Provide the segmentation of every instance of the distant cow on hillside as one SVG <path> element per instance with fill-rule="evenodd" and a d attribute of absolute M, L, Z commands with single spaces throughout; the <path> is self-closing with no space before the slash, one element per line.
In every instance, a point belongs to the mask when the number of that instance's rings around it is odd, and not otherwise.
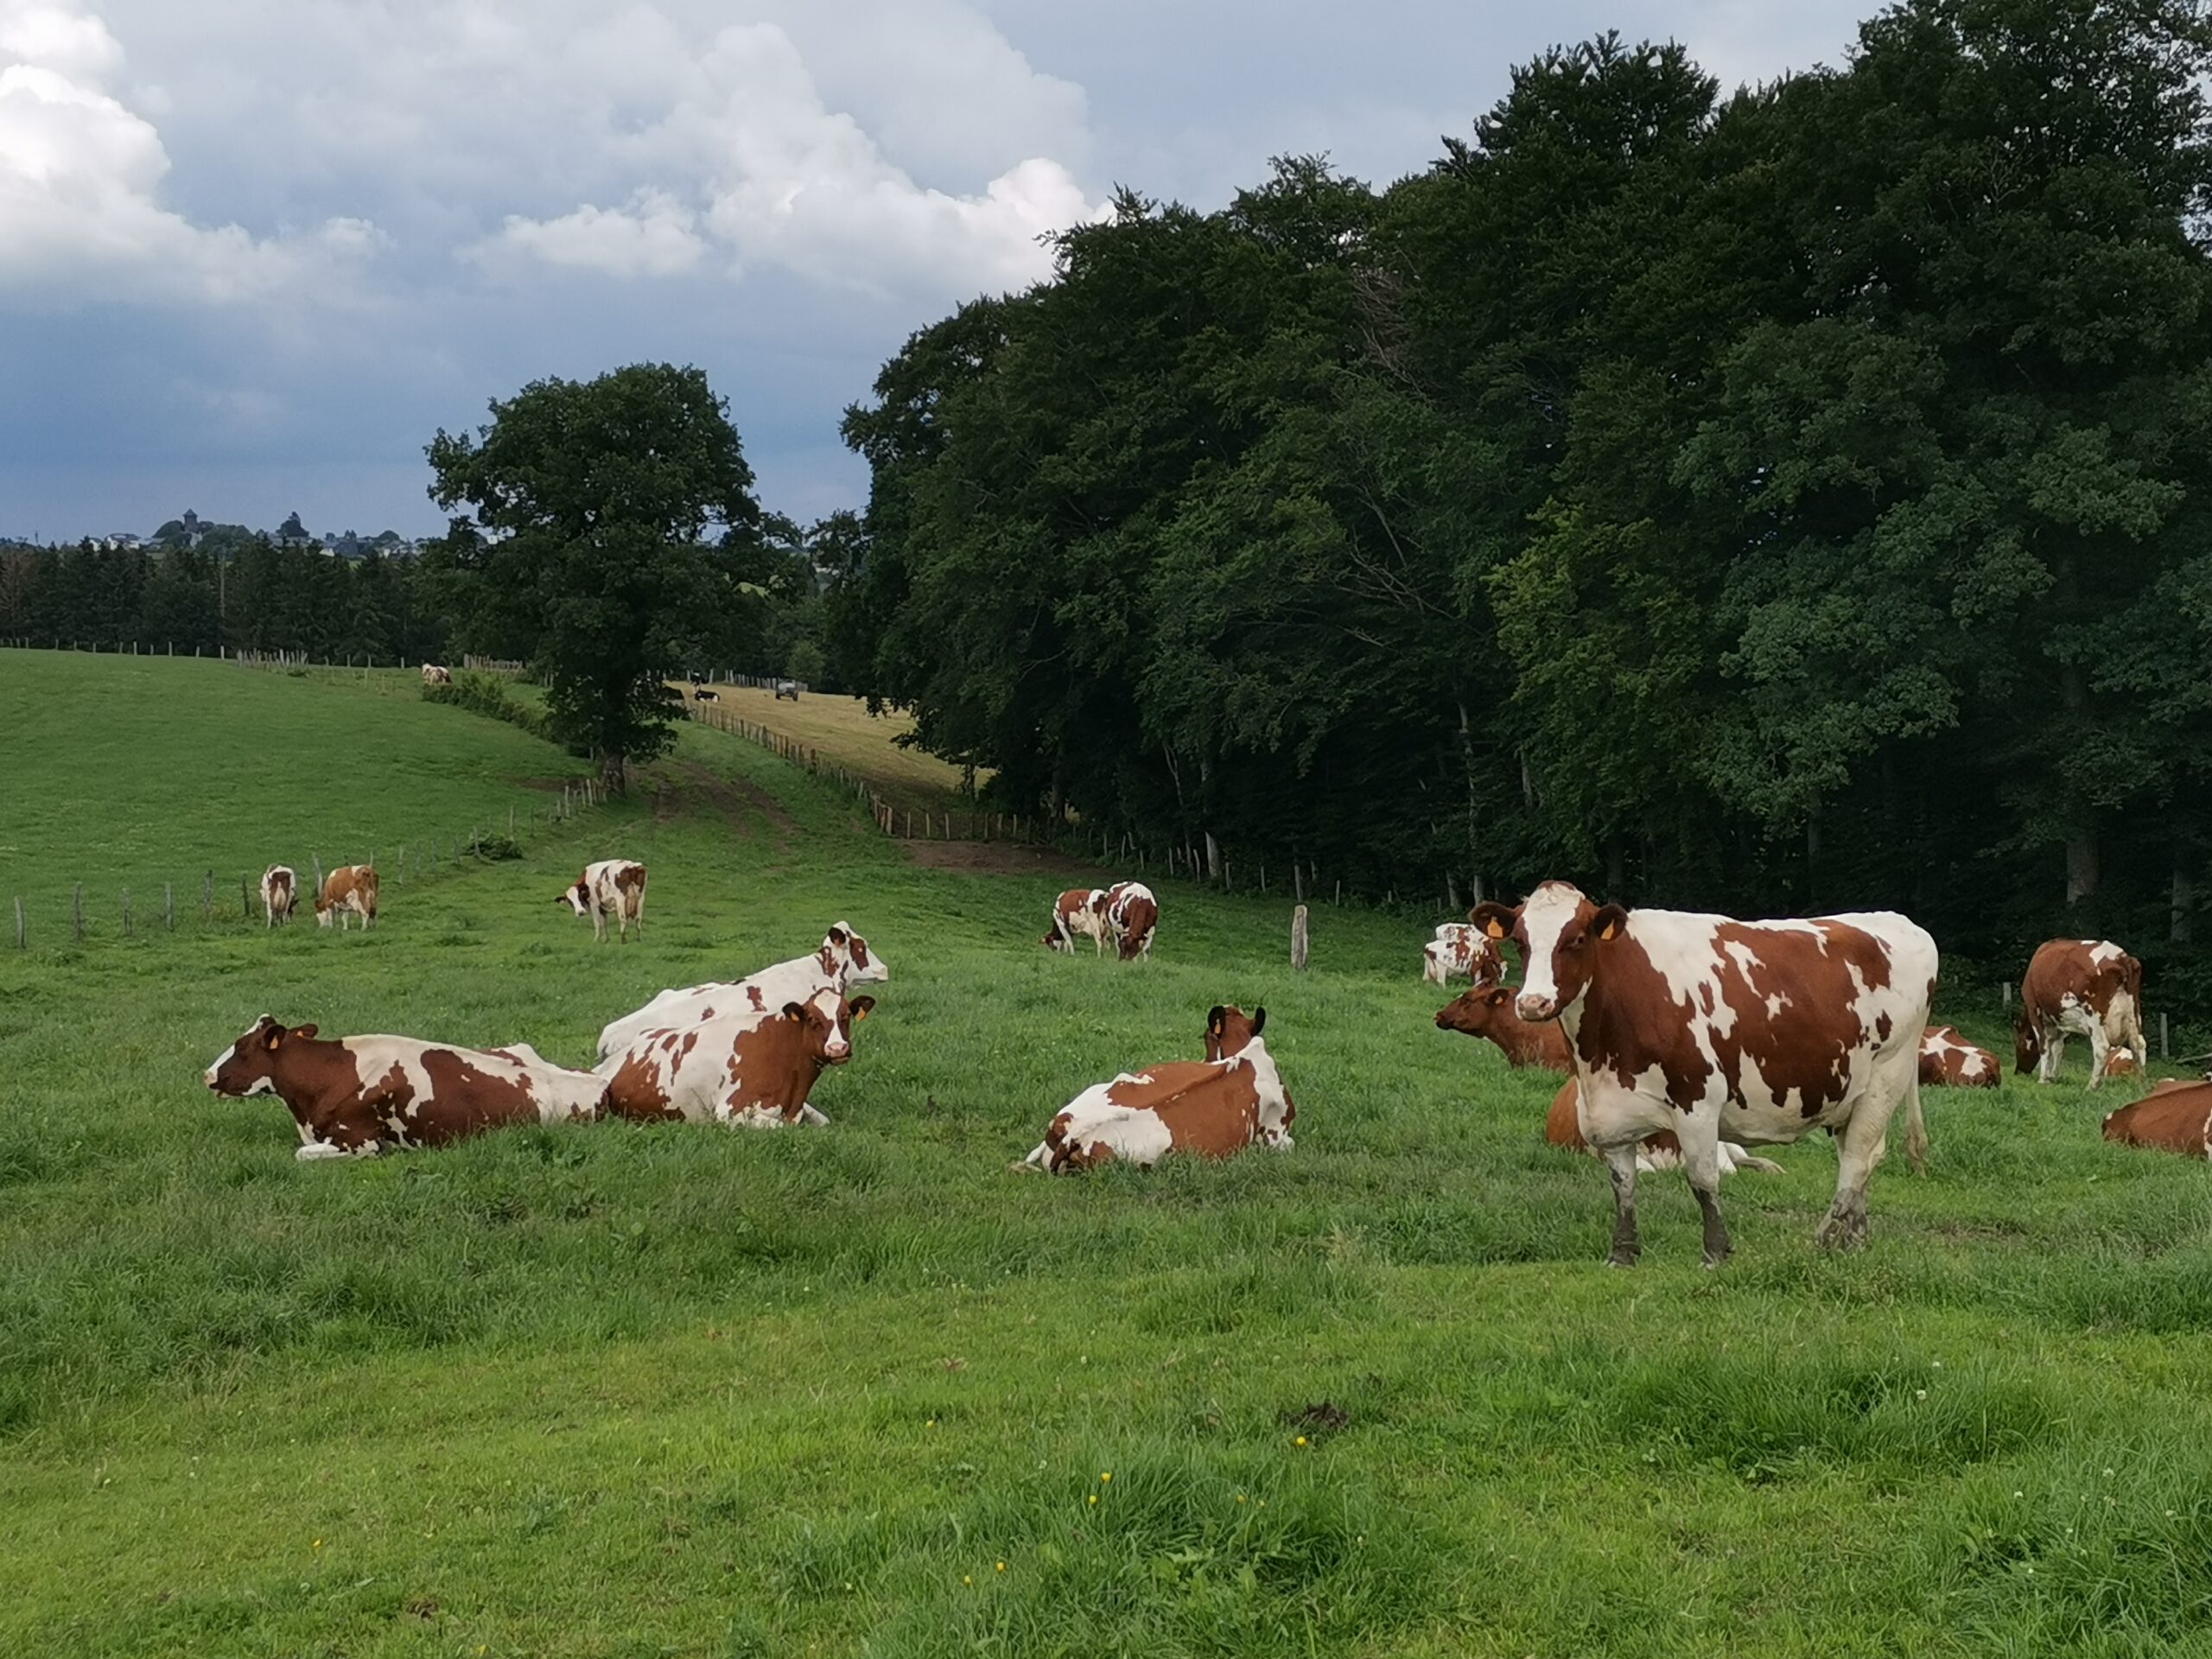
<path fill-rule="evenodd" d="M 260 897 L 264 907 L 265 926 L 272 927 L 281 922 L 289 923 L 294 910 L 297 884 L 296 873 L 291 868 L 278 864 L 268 868 L 260 881 Z"/>
<path fill-rule="evenodd" d="M 451 683 L 451 676 L 449 670 L 444 666 L 425 663 L 421 669 L 422 681 L 426 686 Z"/>
<path fill-rule="evenodd" d="M 1062 892 L 1056 899 L 1052 922 L 1040 942 L 1055 950 L 1072 952 L 1077 937 L 1089 937 L 1095 942 L 1096 954 L 1102 955 L 1110 930 L 1106 918 L 1107 892 L 1103 889 L 1071 889 Z"/>
<path fill-rule="evenodd" d="M 1504 962 L 1497 947 L 1470 923 L 1440 924 L 1432 940 L 1423 947 L 1423 981 L 1443 986 L 1453 976 L 1470 977 L 1477 988 L 1497 983 L 1503 977 Z"/>
<path fill-rule="evenodd" d="M 367 864 L 337 866 L 326 878 L 315 906 L 319 926 L 329 927 L 333 914 L 337 914 L 341 931 L 350 927 L 350 917 L 359 915 L 363 920 L 365 929 L 373 925 L 378 914 L 378 873 Z"/>
<path fill-rule="evenodd" d="M 718 693 L 701 687 L 694 687 L 692 695 L 696 702 L 720 702 Z"/>
<path fill-rule="evenodd" d="M 642 938 L 642 913 L 647 880 L 645 866 L 630 860 L 608 860 L 588 865 L 578 880 L 557 895 L 555 902 L 567 904 L 578 917 L 588 915 L 593 919 L 595 938 L 604 941 L 607 918 L 612 914 L 618 925 L 618 942 L 626 942 L 627 931 L 634 922 Z"/>
<path fill-rule="evenodd" d="M 2022 985 L 2022 1007 L 2015 1026 L 2017 1071 L 2024 1077 L 2033 1068 L 2040 1082 L 2056 1081 L 2067 1036 L 2076 1033 L 2088 1037 L 2091 1048 L 2090 1088 L 2097 1088 L 2106 1075 L 2113 1049 L 2123 1045 L 2137 1056 L 2148 1055 L 2141 1028 L 2142 964 L 2120 947 L 2107 940 L 2056 939 L 2044 943 L 2034 954 Z"/>

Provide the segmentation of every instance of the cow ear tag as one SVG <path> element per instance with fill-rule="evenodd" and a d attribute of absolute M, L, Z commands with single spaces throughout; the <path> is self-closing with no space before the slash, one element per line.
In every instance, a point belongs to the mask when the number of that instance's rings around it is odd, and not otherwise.
<path fill-rule="evenodd" d="M 272 1052 L 279 1046 L 284 1034 L 281 1027 L 271 1030 L 265 1038 L 265 1047 Z"/>
<path fill-rule="evenodd" d="M 1488 938 L 1493 940 L 1503 940 L 1507 936 L 1506 931 L 1500 921 L 1495 917 L 1487 919 L 1484 925 L 1484 931 Z"/>

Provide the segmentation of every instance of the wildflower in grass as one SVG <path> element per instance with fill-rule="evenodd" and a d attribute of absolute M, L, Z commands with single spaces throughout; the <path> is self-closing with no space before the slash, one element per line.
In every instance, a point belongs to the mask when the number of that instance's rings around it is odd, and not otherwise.
<path fill-rule="evenodd" d="M 1299 1446 L 1304 1446 L 1308 1443 L 1306 1436 L 1300 1435 L 1294 1438 L 1294 1444 Z"/>
<path fill-rule="evenodd" d="M 1088 1503 L 1092 1505 L 1096 1505 L 1098 1500 L 1097 1495 L 1095 1493 L 1089 1496 Z"/>
<path fill-rule="evenodd" d="M 1240 1493 L 1236 1495 L 1236 1502 L 1240 1504 L 1243 1504 L 1247 1503 L 1247 1497 L 1243 1494 Z"/>
<path fill-rule="evenodd" d="M 963 1585 L 972 1585 L 972 1575 L 963 1574 Z"/>
<path fill-rule="evenodd" d="M 1110 1471 L 1103 1471 L 1099 1478 L 1102 1483 L 1109 1483 L 1113 1478 Z"/>
<path fill-rule="evenodd" d="M 2102 1470 L 2102 1478 L 2112 1478 L 2115 1471 L 2110 1466 Z"/>
<path fill-rule="evenodd" d="M 1928 1391 L 1925 1388 L 1915 1390 L 1915 1396 L 1916 1400 L 1925 1400 L 1928 1396 Z"/>
<path fill-rule="evenodd" d="M 312 1548 L 319 1551 L 323 1546 L 323 1541 L 319 1538 L 313 1541 Z"/>
<path fill-rule="evenodd" d="M 1002 1573 L 1007 1570 L 1007 1563 L 1003 1560 L 999 1560 L 996 1564 L 996 1571 Z"/>

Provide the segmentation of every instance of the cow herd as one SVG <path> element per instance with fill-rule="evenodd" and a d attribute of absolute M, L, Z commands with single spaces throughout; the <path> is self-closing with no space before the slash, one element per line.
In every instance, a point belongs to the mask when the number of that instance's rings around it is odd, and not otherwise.
<path fill-rule="evenodd" d="M 1999 1058 L 1929 1018 L 1940 962 L 1933 938 L 1904 916 L 1883 912 L 1763 922 L 1595 903 L 1570 884 L 1551 881 L 1517 906 L 1482 903 L 1422 947 L 1423 982 L 1471 981 L 1433 1023 L 1496 1044 L 1510 1065 L 1562 1074 L 1544 1135 L 1607 1163 L 1616 1204 L 1611 1262 L 1625 1267 L 1641 1254 L 1635 1200 L 1638 1175 L 1680 1166 L 1700 1208 L 1708 1266 L 1732 1252 L 1718 1195 L 1722 1175 L 1777 1167 L 1750 1150 L 1827 1131 L 1839 1149 L 1836 1189 L 1816 1238 L 1845 1248 L 1866 1236 L 1866 1188 L 1900 1113 L 1908 1160 L 1922 1168 L 1928 1144 L 1920 1089 L 1997 1085 Z M 881 957 L 841 920 L 814 952 L 740 979 L 669 989 L 603 1028 L 591 1070 L 554 1066 L 524 1043 L 484 1052 L 380 1034 L 331 1039 L 264 1015 L 206 1071 L 207 1086 L 226 1096 L 274 1094 L 293 1112 L 303 1160 L 437 1145 L 504 1124 L 620 1118 L 768 1128 L 827 1121 L 807 1098 L 823 1070 L 850 1059 L 855 1030 L 876 1005 L 849 988 L 889 978 Z M 1208 1014 L 1202 1059 L 1164 1061 L 1084 1090 L 1059 1111 L 1017 1170 L 1076 1173 L 1112 1160 L 1147 1166 L 1173 1153 L 1221 1158 L 1253 1146 L 1287 1150 L 1295 1109 L 1264 1038 L 1268 1014 L 1220 1004 Z M 2068 1035 L 2089 1041 L 2092 1087 L 2142 1064 L 2141 965 L 2109 941 L 2053 940 L 2034 953 L 2014 1033 L 2018 1071 L 2055 1081 Z M 1139 881 L 1059 893 L 1043 944 L 1071 952 L 1081 938 L 1128 962 L 1148 957 L 1160 918 L 1156 895 Z M 2106 1138 L 2212 1158 L 2212 1084 L 2166 1084 L 2106 1120 Z M 593 862 L 558 898 L 604 938 L 642 929 L 646 869 L 632 860 Z M 315 901 L 319 921 L 377 918 L 377 874 L 366 865 L 333 870 Z M 290 916 L 296 876 L 275 865 L 261 884 L 270 926 Z M 1503 944 L 1521 956 L 1521 984 L 1507 984 Z"/>

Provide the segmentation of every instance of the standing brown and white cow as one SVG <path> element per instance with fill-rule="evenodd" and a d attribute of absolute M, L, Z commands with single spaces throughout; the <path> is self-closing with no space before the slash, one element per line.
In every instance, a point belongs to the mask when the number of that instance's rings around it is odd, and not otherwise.
<path fill-rule="evenodd" d="M 275 1094 L 292 1110 L 302 1143 L 296 1154 L 302 1160 L 375 1154 L 385 1149 L 438 1146 L 484 1130 L 520 1123 L 588 1121 L 598 1116 L 607 1085 L 596 1076 L 551 1065 L 524 1044 L 485 1052 L 381 1034 L 321 1040 L 313 1023 L 289 1029 L 264 1014 L 204 1072 L 207 1087 L 226 1096 Z"/>
<path fill-rule="evenodd" d="M 589 915 L 594 924 L 595 939 L 604 942 L 606 918 L 612 914 L 618 922 L 618 942 L 626 942 L 626 932 L 634 922 L 642 938 L 642 913 L 648 877 L 645 865 L 625 859 L 598 861 L 587 866 L 580 878 L 556 897 L 556 902 L 567 904 L 577 916 Z"/>
<path fill-rule="evenodd" d="M 260 897 L 264 907 L 265 927 L 272 927 L 281 922 L 289 923 L 294 910 L 297 884 L 296 873 L 291 868 L 278 864 L 270 866 L 264 873 L 260 883 Z"/>
<path fill-rule="evenodd" d="M 378 878 L 374 868 L 365 864 L 338 866 L 326 878 L 315 906 L 319 926 L 328 927 L 334 912 L 338 916 L 341 931 L 350 926 L 350 918 L 355 914 L 362 918 L 365 929 L 374 925 L 378 914 Z"/>
<path fill-rule="evenodd" d="M 1437 926 L 1433 938 L 1423 947 L 1423 981 L 1443 986 L 1453 976 L 1469 977 L 1477 989 L 1497 983 L 1503 977 L 1504 960 L 1497 945 L 1470 923 L 1445 923 Z"/>
<path fill-rule="evenodd" d="M 1160 912 L 1155 896 L 1145 884 L 1132 881 L 1117 884 L 1107 891 L 1105 916 L 1122 961 L 1148 957 Z"/>
<path fill-rule="evenodd" d="M 597 1052 L 602 1062 L 621 1052 L 647 1032 L 696 1024 L 736 1008 L 760 1016 L 780 1010 L 787 1002 L 804 1002 L 825 988 L 844 992 L 850 985 L 887 982 L 887 966 L 848 922 L 834 924 L 814 954 L 773 964 L 740 982 L 709 982 L 677 989 L 665 989 L 645 1006 L 606 1027 L 600 1034 Z"/>
<path fill-rule="evenodd" d="M 426 663 L 422 665 L 421 673 L 423 683 L 427 686 L 451 683 L 450 671 L 444 666 Z"/>
<path fill-rule="evenodd" d="M 2001 1064 L 1996 1055 L 1967 1041 L 1953 1027 L 1931 1027 L 1923 1033 L 1920 1048 L 1919 1080 L 1923 1086 L 1997 1087 L 2001 1082 Z"/>
<path fill-rule="evenodd" d="M 1470 914 L 1491 938 L 1518 941 L 1527 962 L 1516 1011 L 1531 1022 L 1559 1019 L 1568 1039 L 1583 1136 L 1610 1164 L 1618 1211 L 1610 1261 L 1631 1266 L 1640 1254 L 1635 1206 L 1637 1149 L 1646 1135 L 1674 1132 L 1703 1216 L 1706 1263 L 1720 1263 L 1732 1249 L 1718 1205 L 1719 1141 L 1751 1145 L 1793 1141 L 1817 1128 L 1831 1129 L 1839 1144 L 1838 1191 L 1816 1236 L 1822 1245 L 1850 1247 L 1866 1237 L 1866 1185 L 1885 1153 L 1888 1122 L 1901 1104 L 1907 1109 L 1907 1154 L 1917 1166 L 1926 1149 L 1917 1083 L 1918 1047 L 1940 962 L 1933 938 L 1904 916 L 1884 912 L 1751 923 L 1714 915 L 1595 906 L 1570 883 L 1549 881 L 1517 908 L 1485 903 Z"/>
<path fill-rule="evenodd" d="M 704 1021 L 647 1032 L 598 1069 L 607 1084 L 607 1110 L 638 1122 L 679 1120 L 753 1128 L 828 1121 L 807 1099 L 824 1068 L 844 1064 L 850 1058 L 852 1030 L 875 1006 L 867 995 L 848 1001 L 836 989 L 823 989 L 804 1001 L 789 1001 L 771 1015 L 734 1007 Z"/>
<path fill-rule="evenodd" d="M 1288 1150 L 1295 1110 L 1261 1034 L 1267 1020 L 1264 1007 L 1248 1016 L 1233 1006 L 1221 1005 L 1208 1016 L 1205 1062 L 1165 1062 L 1088 1089 L 1056 1115 L 1040 1143 L 1013 1169 L 1076 1173 L 1116 1160 L 1148 1167 L 1173 1151 L 1222 1159 L 1255 1145 Z"/>
<path fill-rule="evenodd" d="M 1094 940 L 1096 954 L 1102 955 L 1111 930 L 1106 917 L 1108 893 L 1104 889 L 1071 889 L 1062 892 L 1056 899 L 1052 923 L 1040 942 L 1057 951 L 1072 952 L 1077 937 L 1088 937 Z"/>
<path fill-rule="evenodd" d="M 2057 1080 L 2067 1035 L 2079 1033 L 2089 1039 L 2092 1058 L 2089 1087 L 2094 1090 L 2104 1079 L 2112 1047 L 2125 1044 L 2136 1055 L 2147 1055 L 2140 1024 L 2142 964 L 2117 944 L 2103 940 L 2053 939 L 2036 950 L 2022 984 L 2022 1007 L 2015 1026 L 2017 1071 L 2024 1077 L 2033 1068 L 2040 1082 Z"/>

